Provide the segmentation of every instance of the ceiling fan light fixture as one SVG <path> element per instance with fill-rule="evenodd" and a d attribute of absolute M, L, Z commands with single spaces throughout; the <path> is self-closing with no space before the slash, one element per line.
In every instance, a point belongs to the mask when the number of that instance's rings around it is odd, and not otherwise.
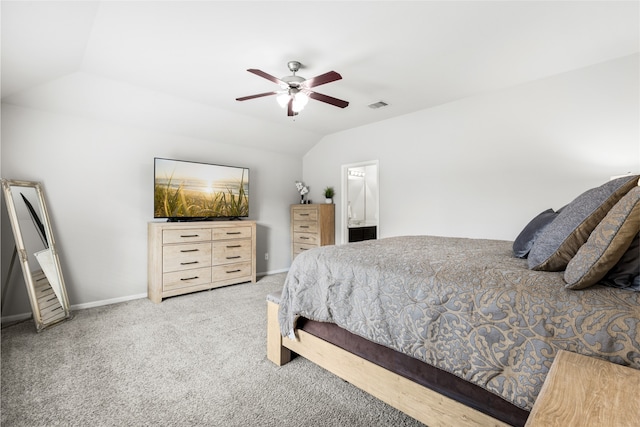
<path fill-rule="evenodd" d="M 307 104 L 309 100 L 308 96 L 302 92 L 297 92 L 293 97 L 292 110 L 297 113 L 303 110 L 304 108 Z"/>
<path fill-rule="evenodd" d="M 279 94 L 276 98 L 277 101 L 281 108 L 286 108 L 288 104 L 291 97 L 288 91 L 283 91 L 283 92 Z"/>

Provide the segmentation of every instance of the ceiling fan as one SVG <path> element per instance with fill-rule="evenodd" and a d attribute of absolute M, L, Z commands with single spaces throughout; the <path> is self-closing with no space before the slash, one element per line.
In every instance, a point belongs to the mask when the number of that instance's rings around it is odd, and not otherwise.
<path fill-rule="evenodd" d="M 243 101 L 266 96 L 277 95 L 277 101 L 283 108 L 286 107 L 288 116 L 296 116 L 304 107 L 310 98 L 336 106 L 340 108 L 345 108 L 350 104 L 346 101 L 342 100 L 310 90 L 310 88 L 342 79 L 341 75 L 335 71 L 331 71 L 309 79 L 295 75 L 302 65 L 297 61 L 290 61 L 286 64 L 293 75 L 283 77 L 279 79 L 263 71 L 256 69 L 248 69 L 247 71 L 257 75 L 280 85 L 282 89 L 278 91 L 267 92 L 238 98 L 235 99 L 238 101 Z"/>

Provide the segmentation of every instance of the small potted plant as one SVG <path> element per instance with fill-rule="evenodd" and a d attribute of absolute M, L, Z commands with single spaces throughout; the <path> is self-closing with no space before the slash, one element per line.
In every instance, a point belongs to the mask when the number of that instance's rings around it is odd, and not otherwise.
<path fill-rule="evenodd" d="M 333 198 L 335 194 L 334 188 L 332 187 L 327 187 L 324 189 L 325 201 L 328 205 L 329 204 L 333 203 Z"/>

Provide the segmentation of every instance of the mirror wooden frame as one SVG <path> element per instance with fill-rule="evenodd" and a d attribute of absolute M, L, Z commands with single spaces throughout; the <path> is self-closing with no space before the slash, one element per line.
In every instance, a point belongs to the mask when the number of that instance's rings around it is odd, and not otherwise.
<path fill-rule="evenodd" d="M 17 254 L 19 258 L 37 332 L 71 317 L 70 307 L 50 219 L 45 201 L 42 185 L 38 182 L 2 179 L 2 186 L 6 205 L 15 241 L 15 247 L 3 292 L 4 294 L 10 282 L 11 270 Z M 45 249 L 33 254 L 35 258 L 42 268 L 38 270 L 32 270 L 29 260 L 30 251 L 25 246 L 24 234 L 16 208 L 14 196 L 20 197 L 19 188 L 34 189 L 37 197 L 37 207 L 29 206 L 30 202 L 25 201 L 32 215 L 34 226 L 42 233 L 45 244 Z"/>

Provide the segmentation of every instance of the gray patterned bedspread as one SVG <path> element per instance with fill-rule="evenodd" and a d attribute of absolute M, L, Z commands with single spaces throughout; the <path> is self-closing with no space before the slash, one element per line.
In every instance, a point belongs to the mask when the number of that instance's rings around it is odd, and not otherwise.
<path fill-rule="evenodd" d="M 403 236 L 314 249 L 296 256 L 286 279 L 280 303 L 279 319 L 282 336 L 291 336 L 297 316 L 335 324 L 353 333 L 433 365 L 478 385 L 527 410 L 531 409 L 557 351 L 563 349 L 640 369 L 640 293 L 598 285 L 581 291 L 565 290 L 562 273 L 532 271 L 527 268 L 527 261 L 511 256 L 511 242 L 505 241 L 424 236 Z"/>

